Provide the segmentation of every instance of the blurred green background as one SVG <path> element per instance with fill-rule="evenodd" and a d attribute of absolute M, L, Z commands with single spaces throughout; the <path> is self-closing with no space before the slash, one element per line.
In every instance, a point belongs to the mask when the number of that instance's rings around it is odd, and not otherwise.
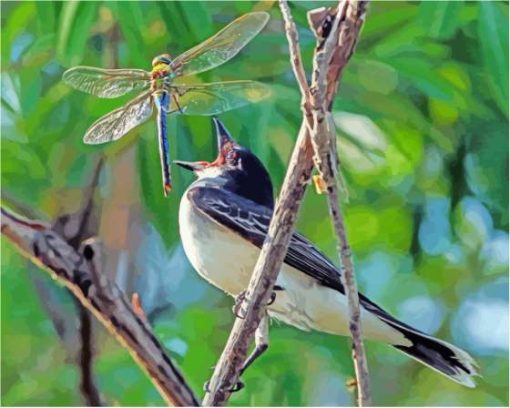
<path fill-rule="evenodd" d="M 382 344 L 366 343 L 374 400 L 377 405 L 508 405 L 508 4 L 495 2 L 373 2 L 370 8 L 357 50 L 344 75 L 334 109 L 341 162 L 351 197 L 344 205 L 361 291 L 409 324 L 463 347 L 479 362 L 482 376 L 476 389 L 465 389 Z M 274 95 L 270 100 L 219 116 L 239 142 L 251 148 L 270 169 L 277 194 L 300 123 L 300 97 L 288 60 L 288 48 L 276 2 L 2 2 L 1 155 L 3 204 L 29 208 L 46 221 L 79 209 L 99 155 L 107 157 L 99 182 L 100 235 L 107 249 L 107 272 L 127 293 L 140 292 L 145 311 L 153 317 L 154 329 L 199 396 L 225 343 L 233 321 L 232 300 L 199 278 L 189 265 L 178 239 L 177 214 L 180 197 L 193 178 L 178 167 L 173 170 L 175 189 L 167 200 L 162 196 L 155 123 L 151 120 L 114 144 L 85 146 L 81 137 L 96 119 L 129 99 L 104 100 L 73 90 L 60 81 L 63 71 L 75 64 L 149 69 L 153 56 L 168 51 L 175 56 L 210 36 L 239 15 L 256 9 L 271 13 L 269 25 L 233 61 L 197 77 L 197 81 L 255 79 L 271 85 Z M 2 239 L 1 280 L 1 399 L 3 405 L 82 405 L 78 387 L 76 309 L 70 296 Z M 231 405 L 350 405 L 355 397 L 345 384 L 353 375 L 349 340 L 272 323 L 269 350 L 243 377 L 247 388 L 231 397 Z M 97 361 L 94 368 L 96 381 L 105 401 L 112 405 L 163 405 L 163 401 L 133 360 L 99 325 L 95 325 Z M 212 160 L 216 154 L 210 118 L 173 115 L 169 120 L 172 157 L 184 160 Z M 308 189 L 297 227 L 336 261 L 335 245 L 324 197 Z M 290 4 L 299 29 L 303 55 L 309 73 L 314 40 L 306 22 L 306 12 L 320 4 L 309 1 Z"/>

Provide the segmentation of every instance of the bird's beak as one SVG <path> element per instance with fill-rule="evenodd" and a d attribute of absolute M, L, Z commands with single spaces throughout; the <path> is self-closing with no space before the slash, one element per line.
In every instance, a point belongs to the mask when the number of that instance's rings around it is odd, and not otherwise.
<path fill-rule="evenodd" d="M 206 167 L 206 166 L 205 162 L 189 162 L 185 161 L 173 160 L 173 163 L 184 168 L 185 169 L 195 172 L 202 170 Z"/>
<path fill-rule="evenodd" d="M 213 122 L 215 127 L 218 149 L 218 155 L 215 161 L 209 163 L 205 161 L 191 162 L 174 160 L 173 163 L 196 173 L 208 167 L 218 167 L 224 164 L 226 155 L 236 144 L 235 140 L 231 136 L 221 121 L 215 117 L 213 117 Z"/>
<path fill-rule="evenodd" d="M 226 148 L 228 144 L 234 144 L 236 143 L 227 130 L 221 121 L 215 117 L 213 117 L 213 120 L 216 132 L 218 151 L 219 155 Z"/>

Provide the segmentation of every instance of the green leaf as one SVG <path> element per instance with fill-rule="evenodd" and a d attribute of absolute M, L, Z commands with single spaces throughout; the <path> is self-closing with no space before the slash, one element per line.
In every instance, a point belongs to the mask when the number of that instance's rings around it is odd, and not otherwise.
<path fill-rule="evenodd" d="M 57 40 L 57 55 L 61 62 L 66 66 L 77 65 L 83 59 L 85 46 L 89 38 L 90 29 L 96 15 L 97 7 L 98 4 L 94 2 L 66 2 L 62 8 L 60 21 L 59 25 L 60 27 Z"/>
<path fill-rule="evenodd" d="M 478 26 L 482 56 L 487 73 L 486 77 L 488 82 L 489 88 L 498 106 L 504 115 L 508 117 L 509 79 L 508 58 L 509 60 L 509 45 L 508 38 L 509 34 L 508 25 L 508 11 L 504 13 L 503 6 L 497 3 L 489 2 L 480 2 L 480 16 Z"/>
<path fill-rule="evenodd" d="M 187 22 L 183 17 L 181 11 L 177 6 L 177 2 L 159 2 L 160 12 L 169 33 L 170 37 L 169 39 L 175 44 L 179 43 L 182 46 L 170 53 L 175 56 L 189 48 L 194 45 L 188 38 L 188 30 Z"/>
<path fill-rule="evenodd" d="M 56 24 L 56 20 L 55 3 L 49 2 L 36 2 L 35 4 L 37 12 L 38 28 L 39 34 L 47 34 L 55 32 Z"/>
<path fill-rule="evenodd" d="M 401 75 L 410 81 L 413 85 L 427 96 L 450 102 L 453 100 L 454 92 L 453 85 L 436 74 L 433 64 L 423 58 L 412 58 L 402 57 L 400 58 L 394 58 L 386 61 L 388 65 L 392 65 L 399 73 Z"/>
<path fill-rule="evenodd" d="M 122 34 L 128 47 L 129 63 L 132 63 L 146 60 L 149 67 L 151 57 L 148 56 L 145 51 L 147 48 L 142 37 L 141 32 L 146 25 L 143 16 L 140 3 L 130 2 L 122 2 L 122 4 L 118 3 L 111 3 L 110 6 L 120 26 Z"/>
<path fill-rule="evenodd" d="M 417 13 L 418 7 L 413 4 L 399 3 L 396 6 L 390 3 L 383 3 L 375 2 L 370 6 L 374 8 L 381 8 L 380 12 L 372 14 L 367 19 L 362 32 L 362 38 L 365 39 L 368 37 L 379 35 L 385 31 L 395 27 L 401 27 L 401 25 L 409 21 L 415 17 Z"/>
<path fill-rule="evenodd" d="M 2 46 L 1 44 L 2 52 L 2 59 L 4 63 L 10 61 L 12 46 L 16 39 L 19 35 L 26 32 L 25 27 L 29 26 L 29 23 L 34 17 L 36 10 L 33 3 L 22 2 L 11 12 L 8 19 L 4 20 L 2 18 Z M 2 3 L 2 10 L 3 12 L 6 3 Z"/>
<path fill-rule="evenodd" d="M 426 29 L 429 36 L 438 39 L 450 39 L 455 33 L 459 27 L 463 22 L 460 17 L 460 14 L 464 6 L 462 1 L 425 1 L 420 4 L 419 9 L 419 18 L 422 24 Z"/>
<path fill-rule="evenodd" d="M 211 36 L 216 32 L 213 26 L 211 16 L 202 2 L 194 1 L 192 2 L 180 2 L 178 4 L 186 21 L 190 21 L 190 33 L 196 43 L 202 42 Z"/>

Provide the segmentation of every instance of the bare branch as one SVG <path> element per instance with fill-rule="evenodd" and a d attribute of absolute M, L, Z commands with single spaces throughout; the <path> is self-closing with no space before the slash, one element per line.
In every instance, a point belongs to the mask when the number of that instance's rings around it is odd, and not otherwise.
<path fill-rule="evenodd" d="M 87 406 L 103 406 L 100 394 L 95 384 L 93 373 L 94 350 L 93 343 L 93 338 L 92 320 L 90 314 L 85 307 L 78 303 L 80 325 L 79 329 L 81 341 L 80 359 L 81 379 L 80 388 L 85 399 Z"/>
<path fill-rule="evenodd" d="M 161 345 L 152 332 L 149 326 L 138 317 L 124 295 L 118 287 L 108 282 L 104 274 L 100 272 L 100 263 L 97 259 L 98 249 L 89 243 L 85 244 L 81 253 L 72 247 L 46 223 L 24 219 L 6 209 L 1 208 L 1 233 L 16 245 L 21 252 L 71 291 L 78 299 L 119 341 L 128 350 L 139 365 L 143 367 L 167 403 L 182 406 L 197 406 L 199 402 L 179 371 L 165 353 Z"/>
<path fill-rule="evenodd" d="M 280 0 L 280 9 L 284 20 L 285 28 L 285 32 L 288 40 L 291 59 L 291 64 L 303 98 L 303 103 L 304 105 L 309 103 L 309 92 L 310 92 L 300 52 L 298 32 L 288 5 L 287 0 Z"/>
<path fill-rule="evenodd" d="M 353 359 L 356 373 L 358 393 L 358 406 L 367 406 L 371 404 L 371 396 L 369 383 L 368 368 L 363 344 L 359 300 L 356 281 L 351 256 L 351 251 L 345 228 L 343 216 L 339 206 L 337 170 L 338 165 L 336 147 L 336 133 L 331 114 L 332 101 L 328 101 L 328 91 L 336 90 L 341 72 L 351 57 L 364 18 L 366 1 L 340 1 L 331 28 L 331 32 L 325 42 L 314 25 L 312 28 L 316 33 L 318 41 L 314 61 L 314 71 L 312 79 L 312 103 L 313 127 L 310 131 L 314 150 L 314 162 L 326 187 L 328 195 L 328 205 L 338 242 L 338 246 L 342 267 L 342 272 L 341 276 L 348 300 L 350 322 L 349 326 L 353 340 Z M 327 82 L 332 79 L 336 80 L 334 84 Z M 332 74 L 328 73 L 332 68 L 336 72 Z"/>
<path fill-rule="evenodd" d="M 104 160 L 100 157 L 95 164 L 91 179 L 84 191 L 83 206 L 75 213 L 61 215 L 56 219 L 51 228 L 55 232 L 61 235 L 74 249 L 78 249 L 81 242 L 86 238 L 97 234 L 98 226 L 97 218 L 95 213 L 96 207 L 94 198 Z M 80 388 L 86 405 L 91 406 L 98 406 L 102 405 L 101 395 L 96 385 L 93 369 L 94 359 L 94 327 L 90 314 L 84 306 L 75 298 L 78 315 L 79 327 L 77 328 L 80 339 L 80 348 L 76 362 L 81 376 L 80 381 Z"/>

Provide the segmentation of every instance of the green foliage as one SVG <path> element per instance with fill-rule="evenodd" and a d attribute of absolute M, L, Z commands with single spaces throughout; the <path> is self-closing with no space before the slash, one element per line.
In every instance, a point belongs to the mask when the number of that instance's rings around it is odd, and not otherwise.
<path fill-rule="evenodd" d="M 475 390 L 464 389 L 381 344 L 367 343 L 374 398 L 377 405 L 508 405 L 508 4 L 501 2 L 372 2 L 354 57 L 345 71 L 334 108 L 340 157 L 350 196 L 344 207 L 361 290 L 382 306 L 414 326 L 466 348 L 480 364 L 482 376 Z M 113 100 L 100 99 L 70 89 L 60 80 L 64 70 L 75 65 L 150 69 L 151 58 L 165 51 L 176 56 L 208 37 L 242 13 L 265 9 L 272 15 L 269 25 L 233 61 L 193 79 L 199 81 L 254 79 L 270 84 L 274 94 L 270 100 L 221 115 L 221 119 L 240 143 L 252 149 L 270 169 L 276 193 L 281 185 L 300 122 L 300 96 L 289 65 L 288 49 L 278 8 L 272 2 L 2 2 L 2 147 L 2 192 L 4 204 L 21 203 L 50 218 L 78 209 L 98 156 L 107 157 L 98 192 L 102 206 L 101 236 L 116 257 L 126 259 L 124 273 L 120 267 L 108 272 L 129 292 L 140 291 L 145 308 L 164 310 L 154 322 L 154 329 L 199 395 L 222 349 L 232 324 L 231 300 L 198 278 L 180 249 L 177 219 L 179 200 L 193 176 L 173 168 L 174 190 L 168 199 L 163 198 L 154 123 L 144 124 L 116 143 L 94 146 L 83 145 L 81 137 L 96 119 L 127 101 L 130 96 Z M 79 375 L 46 309 L 54 302 L 39 293 L 33 280 L 42 273 L 27 264 L 8 241 L 2 240 L 1 336 L 3 405 L 81 405 L 78 389 Z M 317 333 L 306 333 L 276 323 L 272 324 L 270 351 L 245 374 L 246 389 L 232 397 L 231 405 L 349 405 L 354 400 L 344 383 L 353 375 L 348 339 Z M 162 405 L 161 398 L 127 353 L 98 327 L 95 371 L 99 388 L 110 405 Z M 171 157 L 186 160 L 212 160 L 216 154 L 210 118 L 175 116 L 169 118 Z M 297 226 L 336 262 L 338 258 L 324 198 L 309 188 Z M 315 40 L 306 25 L 306 11 L 317 6 L 316 2 L 296 2 L 291 5 L 300 30 L 303 57 L 309 70 Z M 58 305 L 73 316 L 75 306 L 69 299 Z"/>

